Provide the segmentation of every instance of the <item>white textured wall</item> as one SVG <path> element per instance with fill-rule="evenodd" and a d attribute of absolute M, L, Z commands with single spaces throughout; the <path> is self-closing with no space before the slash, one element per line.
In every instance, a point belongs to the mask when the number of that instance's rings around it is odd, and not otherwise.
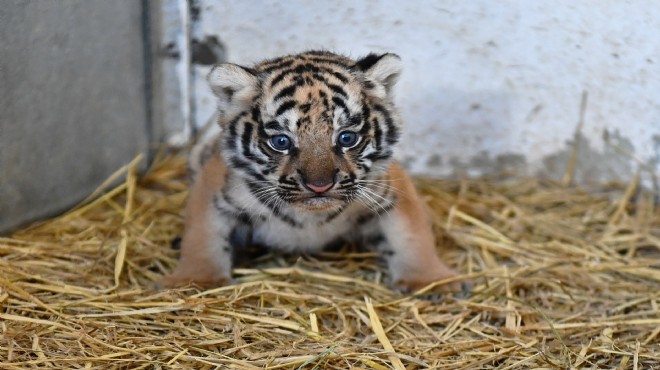
<path fill-rule="evenodd" d="M 548 0 L 526 1 L 323 1 L 230 1 L 200 0 L 201 15 L 196 34 L 217 36 L 226 44 L 229 62 L 250 64 L 261 59 L 313 48 L 325 48 L 358 57 L 371 51 L 394 51 L 403 57 L 405 70 L 397 90 L 397 102 L 407 122 L 406 134 L 400 157 L 413 171 L 445 176 L 460 169 L 472 174 L 491 173 L 508 167 L 533 174 L 562 175 L 579 113 L 580 97 L 583 90 L 590 94 L 583 131 L 584 139 L 580 147 L 579 178 L 584 181 L 629 176 L 636 166 L 603 143 L 603 135 L 606 130 L 617 145 L 658 169 L 660 160 L 660 5 L 653 1 L 560 1 Z M 203 124 L 213 112 L 213 99 L 200 76 L 196 79 L 197 121 Z M 197 66 L 196 72 L 202 76 L 208 68 Z"/>

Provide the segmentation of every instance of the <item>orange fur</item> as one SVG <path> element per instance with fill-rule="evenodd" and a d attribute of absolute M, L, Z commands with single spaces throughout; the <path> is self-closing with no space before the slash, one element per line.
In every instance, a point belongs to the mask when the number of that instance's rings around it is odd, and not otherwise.
<path fill-rule="evenodd" d="M 422 200 L 419 196 L 410 178 L 400 165 L 394 162 L 389 171 L 388 176 L 393 182 L 395 187 L 399 192 L 399 197 L 393 213 L 403 222 L 403 227 L 409 234 L 407 241 L 405 261 L 399 274 L 400 278 L 393 282 L 396 287 L 411 291 L 419 289 L 432 282 L 453 277 L 457 274 L 444 264 L 437 255 L 435 245 L 435 239 L 427 210 Z M 444 288 L 456 290 L 460 290 L 460 282 L 455 282 Z"/>
<path fill-rule="evenodd" d="M 226 174 L 226 168 L 220 156 L 214 156 L 205 163 L 191 188 L 189 198 L 185 212 L 185 228 L 182 240 L 180 261 L 174 272 L 161 280 L 160 284 L 164 287 L 173 287 L 188 284 L 193 282 L 199 285 L 206 286 L 223 285 L 231 280 L 231 271 L 223 271 L 214 261 L 212 244 L 215 239 L 211 234 L 213 229 L 209 223 L 208 213 L 213 211 L 213 196 L 223 187 Z"/>

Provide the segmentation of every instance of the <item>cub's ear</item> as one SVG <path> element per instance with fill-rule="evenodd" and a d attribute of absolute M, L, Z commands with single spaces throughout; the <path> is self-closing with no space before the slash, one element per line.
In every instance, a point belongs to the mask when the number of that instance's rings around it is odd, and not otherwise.
<path fill-rule="evenodd" d="M 371 53 L 365 57 L 358 60 L 355 66 L 358 70 L 364 73 L 368 82 L 376 86 L 370 90 L 371 94 L 382 98 L 391 94 L 391 91 L 397 81 L 402 69 L 402 64 L 401 59 L 397 54 L 389 53 L 379 55 Z"/>
<path fill-rule="evenodd" d="M 257 90 L 258 80 L 252 70 L 238 65 L 226 63 L 214 66 L 207 76 L 207 79 L 213 92 L 218 98 L 218 108 L 220 116 L 230 116 L 243 110 L 250 102 Z"/>

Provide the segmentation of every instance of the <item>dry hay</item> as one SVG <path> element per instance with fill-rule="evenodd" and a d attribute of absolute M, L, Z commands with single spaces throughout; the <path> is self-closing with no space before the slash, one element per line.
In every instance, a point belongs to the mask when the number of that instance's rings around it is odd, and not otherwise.
<path fill-rule="evenodd" d="M 204 291 L 193 288 L 155 292 L 149 286 L 174 266 L 178 253 L 169 246 L 182 227 L 181 210 L 188 192 L 182 159 L 173 155 L 157 162 L 144 178 L 138 179 L 130 165 L 124 182 L 109 192 L 61 216 L 0 239 L 0 296 L 1 312 L 0 367 L 11 369 L 38 367 L 85 368 L 324 368 L 333 369 L 518 368 L 660 368 L 660 214 L 652 196 L 640 190 L 637 179 L 627 185 L 610 184 L 585 190 L 532 179 L 502 181 L 477 180 L 445 181 L 419 179 L 418 183 L 433 209 L 443 257 L 474 280 L 474 291 L 467 299 L 448 295 L 430 301 L 425 290 L 410 297 L 387 289 L 385 271 L 372 254 L 348 250 L 316 256 L 265 255 L 248 267 L 236 269 L 237 285 Z"/>

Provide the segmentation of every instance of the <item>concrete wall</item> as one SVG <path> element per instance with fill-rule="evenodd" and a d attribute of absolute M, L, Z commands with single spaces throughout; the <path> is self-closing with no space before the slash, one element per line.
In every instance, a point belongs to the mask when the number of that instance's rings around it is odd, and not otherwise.
<path fill-rule="evenodd" d="M 641 162 L 657 173 L 660 163 L 660 7 L 643 0 L 570 2 L 566 0 L 453 2 L 448 0 L 407 2 L 391 0 L 360 2 L 341 0 L 314 2 L 299 0 L 275 1 L 211 0 L 9 0 L 0 6 L 0 231 L 61 211 L 78 202 L 116 169 L 163 140 L 179 146 L 191 137 L 191 125 L 202 126 L 212 118 L 215 103 L 203 78 L 212 63 L 226 60 L 247 65 L 264 58 L 321 47 L 358 57 L 370 51 L 394 51 L 402 56 L 407 67 L 398 88 L 398 101 L 408 125 L 400 158 L 413 171 L 436 175 L 497 173 L 503 170 L 560 178 L 565 170 L 580 113 L 581 93 L 587 91 L 589 98 L 581 131 L 577 179 L 582 182 L 628 178 Z M 605 144 L 605 134 L 612 145 Z"/>
<path fill-rule="evenodd" d="M 143 2 L 131 0 L 57 0 L 11 0 L 2 2 L 0 13 L 0 230 L 10 229 L 34 219 L 59 212 L 76 203 L 96 188 L 104 179 L 141 152 L 146 152 L 151 141 L 151 128 L 145 87 L 146 81 Z"/>
<path fill-rule="evenodd" d="M 604 143 L 603 136 L 607 132 L 612 143 L 652 166 L 657 173 L 660 167 L 660 5 L 641 0 L 570 1 L 566 0 L 506 1 L 399 1 L 395 0 L 363 1 L 336 0 L 320 2 L 299 0 L 277 1 L 199 0 L 200 18 L 195 27 L 198 39 L 215 35 L 225 44 L 229 61 L 248 64 L 265 58 L 312 48 L 326 48 L 357 57 L 371 51 L 392 51 L 401 55 L 405 64 L 405 72 L 397 89 L 399 105 L 408 124 L 401 158 L 413 171 L 446 176 L 458 171 L 476 175 L 509 170 L 558 178 L 563 174 L 580 113 L 581 93 L 588 91 L 588 103 L 582 130 L 577 179 L 586 182 L 629 177 L 638 165 Z M 196 65 L 195 94 L 197 124 L 205 123 L 214 110 L 213 99 L 203 79 L 208 67 Z"/>

